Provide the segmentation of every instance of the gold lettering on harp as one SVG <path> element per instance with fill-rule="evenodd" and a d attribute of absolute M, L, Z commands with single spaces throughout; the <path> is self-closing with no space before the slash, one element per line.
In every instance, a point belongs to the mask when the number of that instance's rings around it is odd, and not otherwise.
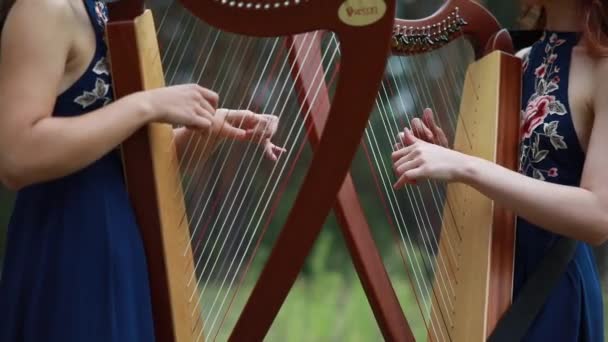
<path fill-rule="evenodd" d="M 338 15 L 341 21 L 350 26 L 365 26 L 373 24 L 382 18 L 386 11 L 386 5 L 384 0 L 345 0 L 339 8 Z"/>

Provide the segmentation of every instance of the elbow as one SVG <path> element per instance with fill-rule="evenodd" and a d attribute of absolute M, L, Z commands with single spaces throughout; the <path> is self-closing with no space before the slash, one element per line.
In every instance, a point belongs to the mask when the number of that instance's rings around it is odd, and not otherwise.
<path fill-rule="evenodd" d="M 596 247 L 600 246 L 604 244 L 608 241 L 608 212 L 602 214 L 598 221 L 596 228 L 591 231 L 594 233 L 589 234 L 589 236 L 585 239 L 587 243 L 592 246 Z"/>
<path fill-rule="evenodd" d="M 602 234 L 604 235 L 600 235 L 591 238 L 584 242 L 586 242 L 593 247 L 598 247 L 602 245 L 606 242 L 608 241 L 608 234 L 606 233 Z"/>
<path fill-rule="evenodd" d="M 19 177 L 14 176 L 11 174 L 5 172 L 0 175 L 0 180 L 3 186 L 12 191 L 18 191 L 22 189 L 25 185 L 19 178 Z"/>
<path fill-rule="evenodd" d="M 27 173 L 22 169 L 17 162 L 6 160 L 2 160 L 0 163 L 0 180 L 3 185 L 7 188 L 12 191 L 18 191 L 28 185 L 24 176 Z"/>

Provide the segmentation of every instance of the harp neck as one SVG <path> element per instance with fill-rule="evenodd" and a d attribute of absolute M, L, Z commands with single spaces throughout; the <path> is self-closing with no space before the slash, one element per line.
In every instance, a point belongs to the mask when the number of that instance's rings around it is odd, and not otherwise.
<path fill-rule="evenodd" d="M 511 39 L 506 31 L 502 29 L 496 18 L 484 7 L 472 0 L 447 0 L 442 7 L 429 17 L 413 20 L 396 19 L 393 30 L 392 47 L 393 54 L 404 55 L 422 54 L 442 47 L 459 37 L 466 36 L 472 44 L 478 58 L 492 51 L 499 50 L 512 53 Z"/>

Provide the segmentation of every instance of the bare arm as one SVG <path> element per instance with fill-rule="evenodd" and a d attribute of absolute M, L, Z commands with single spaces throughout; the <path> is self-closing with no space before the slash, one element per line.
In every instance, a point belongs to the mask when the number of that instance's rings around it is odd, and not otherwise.
<path fill-rule="evenodd" d="M 51 116 L 71 44 L 70 25 L 74 20 L 72 11 L 66 1 L 36 1 L 26 0 L 17 2 L 7 20 L 2 37 L 0 68 L 0 171 L 5 184 L 13 188 L 19 188 L 28 184 L 60 177 L 75 171 L 91 163 L 115 147 L 130 134 L 148 120 L 140 105 L 127 99 L 86 115 L 70 118 L 56 118 Z"/>
<path fill-rule="evenodd" d="M 61 118 L 51 116 L 71 45 L 71 25 L 74 14 L 66 1 L 46 0 L 20 0 L 15 5 L 8 18 L 4 28 L 0 55 L 0 179 L 13 190 L 35 183 L 62 177 L 85 167 L 113 149 L 141 126 L 152 120 L 159 119 L 157 104 L 152 103 L 153 99 L 161 104 L 166 91 L 157 94 L 139 93 L 124 98 L 105 107 L 77 117 Z M 205 122 L 193 119 L 197 115 L 190 110 L 180 123 L 203 127 Z M 171 103 L 165 106 L 177 112 L 184 108 Z M 195 91 L 190 91 L 191 97 L 200 100 L 203 96 Z M 207 111 L 197 103 L 197 114 Z M 178 92 L 184 98 L 183 92 Z"/>
<path fill-rule="evenodd" d="M 605 80 L 608 76 L 608 62 L 603 60 L 596 73 L 598 77 L 595 89 L 593 108 L 595 116 L 580 187 L 562 186 L 529 178 L 486 161 L 474 160 L 465 180 L 484 194 L 504 204 L 529 221 L 556 233 L 594 244 L 600 244 L 608 239 L 608 183 L 605 178 L 608 167 L 608 155 L 605 151 L 608 147 L 608 84 Z"/>
<path fill-rule="evenodd" d="M 608 61 L 603 61 L 595 73 L 596 80 L 593 108 L 595 116 L 580 187 L 574 187 L 554 184 L 534 179 L 479 158 L 469 156 L 416 138 L 412 132 L 407 130 L 402 140 L 406 146 L 393 154 L 397 174 L 400 178 L 396 186 L 403 186 L 407 181 L 427 178 L 442 179 L 449 181 L 460 181 L 473 187 L 488 197 L 502 204 L 530 222 L 552 232 L 597 245 L 608 240 L 608 184 L 605 180 L 605 175 L 608 168 L 608 156 L 606 152 L 608 145 L 608 84 Z"/>

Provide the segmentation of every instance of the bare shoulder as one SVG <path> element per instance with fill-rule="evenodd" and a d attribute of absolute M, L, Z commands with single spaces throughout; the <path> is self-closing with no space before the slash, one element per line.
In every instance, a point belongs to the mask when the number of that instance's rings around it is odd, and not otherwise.
<path fill-rule="evenodd" d="M 10 55 L 20 55 L 42 51 L 41 50 L 40 44 L 45 44 L 56 49 L 69 46 L 74 33 L 73 26 L 75 15 L 74 9 L 70 0 L 17 0 L 9 12 L 2 30 L 1 45 L 1 53 L 5 59 Z"/>
<path fill-rule="evenodd" d="M 27 104 L 32 107 L 40 106 L 45 108 L 35 108 L 30 111 L 46 112 L 48 107 L 52 108 L 52 103 L 55 97 L 56 91 L 64 75 L 69 55 L 73 45 L 75 34 L 75 12 L 70 0 L 17 0 L 9 12 L 4 25 L 0 42 L 0 105 L 5 112 L 16 107 L 14 99 L 26 97 L 33 99 Z M 27 111 L 23 104 L 20 113 Z M 41 78 L 46 82 L 38 82 Z"/>
<path fill-rule="evenodd" d="M 6 20 L 2 35 L 2 40 L 14 38 L 14 35 L 49 33 L 63 35 L 70 30 L 65 30 L 75 18 L 72 0 L 17 0 L 11 9 Z"/>
<path fill-rule="evenodd" d="M 17 21 L 19 19 L 28 19 L 35 18 L 45 20 L 42 22 L 51 22 L 70 18 L 73 14 L 73 0 L 16 0 L 8 16 L 7 20 Z"/>

